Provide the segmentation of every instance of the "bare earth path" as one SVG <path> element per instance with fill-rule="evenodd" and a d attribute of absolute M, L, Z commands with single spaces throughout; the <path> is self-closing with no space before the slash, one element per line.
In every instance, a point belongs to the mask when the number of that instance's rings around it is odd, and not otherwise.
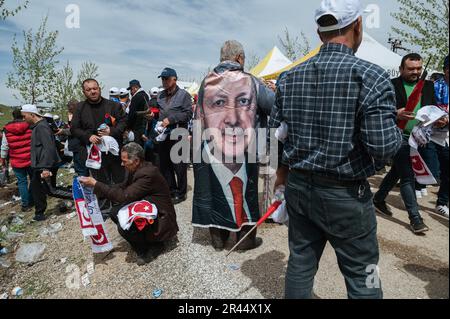
<path fill-rule="evenodd" d="M 284 298 L 284 279 L 288 256 L 287 227 L 266 223 L 259 232 L 264 241 L 263 245 L 254 251 L 243 253 L 233 253 L 229 258 L 225 257 L 226 251 L 218 253 L 209 245 L 208 231 L 194 230 L 190 223 L 191 217 L 192 191 L 187 201 L 176 207 L 180 230 L 177 241 L 172 242 L 163 254 L 150 264 L 140 268 L 135 262 L 135 255 L 117 232 L 114 224 L 108 219 L 107 226 L 115 247 L 114 253 L 93 257 L 88 242 L 83 241 L 77 218 L 68 219 L 65 215 L 54 215 L 42 224 L 30 223 L 32 213 L 24 214 L 24 225 L 12 228 L 26 234 L 21 238 L 7 242 L 9 250 L 13 252 L 0 258 L 5 264 L 10 264 L 8 268 L 0 266 L 0 295 L 7 292 L 12 299 L 11 290 L 18 285 L 24 289 L 23 298 L 139 298 L 150 299 L 155 289 L 163 290 L 160 299 L 173 298 L 229 298 L 233 299 L 248 298 Z M 420 202 L 425 220 L 432 230 L 424 236 L 415 236 L 409 231 L 407 214 L 396 188 L 389 198 L 389 203 L 394 211 L 394 218 L 388 219 L 378 216 L 378 230 L 381 253 L 380 269 L 385 298 L 407 298 L 412 299 L 449 298 L 449 221 L 433 212 L 437 188 L 429 188 L 431 194 Z M 328 246 L 323 257 L 315 284 L 315 292 L 318 298 L 346 298 L 345 285 L 336 263 L 336 258 L 332 249 Z M 24 265 L 15 261 L 13 253 L 20 243 L 42 242 L 47 246 L 41 261 L 33 265 Z M 41 227 L 61 222 L 63 229 L 54 237 L 40 235 Z M 7 222 L 12 210 L 19 211 L 19 207 L 0 209 L 0 223 L 10 228 Z M 79 278 L 85 274 L 90 263 L 94 263 L 94 271 L 89 274 L 90 283 L 85 287 Z M 381 175 L 371 179 L 374 192 L 381 181 Z M 193 184 L 191 170 L 188 181 Z M 233 246 L 230 240 L 228 249 Z"/>

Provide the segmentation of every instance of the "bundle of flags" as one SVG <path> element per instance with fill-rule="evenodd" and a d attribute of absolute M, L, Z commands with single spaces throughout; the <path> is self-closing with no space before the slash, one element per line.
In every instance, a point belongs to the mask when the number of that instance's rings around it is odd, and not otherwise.
<path fill-rule="evenodd" d="M 428 144 L 431 140 L 440 145 L 440 141 L 434 137 L 434 129 L 433 127 L 434 123 L 443 117 L 448 116 L 448 113 L 436 106 L 423 106 L 415 118 L 421 122 L 414 128 L 409 140 L 410 150 L 410 156 L 412 165 L 417 182 L 423 185 L 430 185 L 437 184 L 436 180 L 417 149 Z"/>
<path fill-rule="evenodd" d="M 129 230 L 134 222 L 139 231 L 141 231 L 147 227 L 148 225 L 152 225 L 156 219 L 158 215 L 158 211 L 156 206 L 147 201 L 139 201 L 130 204 L 124 207 L 119 211 L 118 216 L 120 226 L 124 230 Z"/>
<path fill-rule="evenodd" d="M 87 146 L 87 150 L 88 156 L 85 164 L 87 168 L 90 168 L 98 171 L 101 167 L 102 159 L 102 152 L 107 154 L 110 153 L 118 157 L 120 148 L 118 143 L 113 137 L 107 136 L 103 136 L 101 144 L 97 145 L 93 144 Z"/>
<path fill-rule="evenodd" d="M 91 239 L 91 245 L 93 253 L 104 253 L 112 250 L 113 246 L 108 237 L 102 215 L 98 203 L 96 195 L 93 192 L 93 188 L 83 187 L 80 183 L 77 177 L 73 179 L 73 196 L 83 236 Z"/>

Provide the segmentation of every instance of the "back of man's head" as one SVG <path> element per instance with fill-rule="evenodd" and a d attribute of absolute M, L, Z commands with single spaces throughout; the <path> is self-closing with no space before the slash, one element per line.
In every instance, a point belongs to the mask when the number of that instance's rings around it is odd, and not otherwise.
<path fill-rule="evenodd" d="M 238 62 L 239 57 L 245 61 L 245 52 L 242 44 L 239 42 L 235 40 L 229 40 L 224 43 L 224 44 L 221 49 L 221 50 L 220 62 L 229 61 Z"/>
<path fill-rule="evenodd" d="M 320 6 L 316 11 L 315 18 L 318 28 L 318 33 L 321 39 L 325 43 L 334 43 L 343 44 L 351 48 L 356 52 L 361 44 L 363 33 L 363 26 L 362 19 L 363 9 L 360 0 L 322 0 Z"/>
<path fill-rule="evenodd" d="M 23 116 L 20 109 L 17 108 L 13 110 L 12 115 L 13 116 L 13 120 L 22 120 L 23 118 Z"/>

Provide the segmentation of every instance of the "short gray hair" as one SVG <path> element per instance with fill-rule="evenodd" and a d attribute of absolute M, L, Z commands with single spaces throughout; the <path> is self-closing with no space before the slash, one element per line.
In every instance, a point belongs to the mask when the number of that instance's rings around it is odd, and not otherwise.
<path fill-rule="evenodd" d="M 145 159 L 144 150 L 139 144 L 133 142 L 126 145 L 122 148 L 122 152 L 126 152 L 128 154 L 128 158 L 131 160 L 138 159 L 142 161 L 146 160 Z"/>
<path fill-rule="evenodd" d="M 235 61 L 236 57 L 240 55 L 241 56 L 245 59 L 245 52 L 242 44 L 239 42 L 235 40 L 230 40 L 225 42 L 221 49 L 221 55 L 220 60 L 221 62 L 226 61 Z"/>

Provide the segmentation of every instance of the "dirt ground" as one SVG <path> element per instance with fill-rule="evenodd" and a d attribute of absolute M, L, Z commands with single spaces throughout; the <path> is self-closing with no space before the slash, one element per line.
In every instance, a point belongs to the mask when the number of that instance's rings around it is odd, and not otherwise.
<path fill-rule="evenodd" d="M 42 223 L 31 223 L 33 212 L 22 214 L 18 205 L 10 205 L 0 208 L 0 227 L 5 225 L 11 231 L 22 233 L 21 237 L 11 240 L 5 239 L 6 234 L 2 232 L 0 239 L 10 252 L 5 256 L 0 257 L 0 294 L 8 293 L 9 298 L 100 298 L 104 299 L 127 298 L 151 299 L 157 297 L 161 299 L 195 298 L 232 299 L 272 299 L 283 298 L 286 267 L 289 254 L 287 239 L 287 227 L 275 224 L 264 224 L 257 234 L 265 241 L 258 249 L 243 253 L 234 253 L 226 258 L 227 251 L 217 252 L 209 245 L 209 234 L 206 230 L 193 229 L 191 222 L 192 189 L 190 188 L 188 200 L 176 207 L 178 221 L 180 228 L 178 239 L 168 244 L 164 253 L 148 265 L 140 267 L 136 264 L 136 256 L 127 243 L 120 237 L 114 224 L 108 219 L 107 228 L 115 248 L 113 253 L 93 256 L 88 241 L 83 240 L 77 218 L 69 219 L 67 213 L 61 215 L 56 207 L 59 201 L 51 199 L 48 213 L 50 218 Z M 409 229 L 407 214 L 397 188 L 390 195 L 388 201 L 394 212 L 394 218 L 378 217 L 378 234 L 381 254 L 380 259 L 380 270 L 385 299 L 449 299 L 449 220 L 434 213 L 437 188 L 429 188 L 430 195 L 419 201 L 424 220 L 431 229 L 425 236 L 415 236 Z M 314 289 L 318 299 L 346 299 L 346 292 L 343 278 L 339 271 L 333 249 L 328 246 L 322 258 Z M 46 249 L 40 261 L 31 265 L 15 262 L 15 253 L 22 243 L 45 243 Z M 62 223 L 62 230 L 53 237 L 41 234 L 42 227 Z M 24 225 L 10 225 L 13 216 L 23 216 Z M 13 297 L 10 292 L 16 287 L 22 287 L 24 294 L 20 297 Z M 370 180 L 374 191 L 381 182 L 382 176 L 376 176 Z M 193 185 L 192 170 L 189 174 L 189 185 Z M 70 181 L 67 171 L 63 179 Z M 230 239 L 228 250 L 234 244 Z"/>

